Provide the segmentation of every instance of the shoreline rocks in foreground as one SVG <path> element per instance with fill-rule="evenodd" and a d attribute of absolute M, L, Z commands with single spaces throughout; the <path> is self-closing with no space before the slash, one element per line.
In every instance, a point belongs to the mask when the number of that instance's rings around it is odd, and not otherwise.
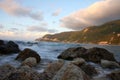
<path fill-rule="evenodd" d="M 99 48 L 95 47 L 90 49 L 86 49 L 82 47 L 79 47 L 75 48 L 70 48 L 62 52 L 58 57 L 58 58 L 62 58 L 61 59 L 54 62 L 48 64 L 47 68 L 41 73 L 35 71 L 33 67 L 37 65 L 41 60 L 41 58 L 39 54 L 33 50 L 27 48 L 20 52 L 16 58 L 16 60 L 20 60 L 22 61 L 20 66 L 19 67 L 15 67 L 10 65 L 9 64 L 0 66 L 0 80 L 120 80 L 120 66 L 115 59 L 113 54 L 105 49 L 101 48 Z M 100 74 L 99 72 L 94 65 L 92 65 L 88 62 L 93 62 L 93 63 L 98 65 L 102 67 L 100 68 L 104 68 L 112 70 L 113 71 L 103 76 L 97 78 L 93 77 L 96 76 Z M 7 43 L 13 47 L 13 46 L 17 46 L 12 42 Z M 0 41 L 0 45 L 4 45 L 4 42 L 2 41 Z M 63 60 L 64 59 L 66 60 Z M 70 60 L 72 61 L 69 61 Z"/>

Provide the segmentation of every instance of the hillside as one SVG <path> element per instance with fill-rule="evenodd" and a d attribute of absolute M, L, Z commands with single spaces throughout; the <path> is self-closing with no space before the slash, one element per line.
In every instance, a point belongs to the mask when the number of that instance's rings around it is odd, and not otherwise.
<path fill-rule="evenodd" d="M 38 41 L 52 41 L 63 42 L 67 42 L 82 43 L 88 43 L 103 44 L 116 44 L 120 45 L 120 20 L 114 20 L 116 21 L 112 21 L 99 26 L 96 26 L 88 27 L 80 31 L 78 31 L 64 32 L 60 33 L 51 35 L 52 34 L 48 34 L 44 36 L 40 39 L 35 39 Z"/>

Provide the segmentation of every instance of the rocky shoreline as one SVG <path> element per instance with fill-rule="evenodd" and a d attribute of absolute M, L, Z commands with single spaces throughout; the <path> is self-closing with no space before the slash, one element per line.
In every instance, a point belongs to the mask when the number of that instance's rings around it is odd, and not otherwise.
<path fill-rule="evenodd" d="M 21 62 L 21 64 L 19 67 L 15 67 L 9 64 L 7 64 L 0 66 L 0 80 L 120 80 L 120 62 L 117 62 L 117 61 L 112 53 L 106 50 L 106 49 L 95 47 L 88 49 L 82 48 L 84 47 L 69 48 L 62 52 L 58 57 L 59 60 L 52 62 L 48 64 L 46 69 L 41 73 L 40 73 L 32 68 L 41 62 L 41 60 L 42 60 L 39 54 L 33 50 L 27 48 L 22 51 L 20 50 L 18 45 L 12 41 L 5 42 L 2 40 L 0 40 L 0 55 L 6 55 L 20 52 L 19 53 L 15 59 Z M 101 74 L 97 68 L 97 67 L 93 66 L 96 65 L 98 65 L 102 68 L 100 69 L 106 69 L 111 71 L 110 73 L 106 74 L 103 75 L 105 76 L 95 77 L 97 76 L 100 74 Z M 93 64 L 95 65 L 90 64 L 90 63 L 94 63 Z"/>

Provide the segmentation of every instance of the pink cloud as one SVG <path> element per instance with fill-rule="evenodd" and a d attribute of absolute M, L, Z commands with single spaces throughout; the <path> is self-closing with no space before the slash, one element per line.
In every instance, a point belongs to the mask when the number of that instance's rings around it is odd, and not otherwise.
<path fill-rule="evenodd" d="M 120 19 L 120 0 L 103 0 L 99 1 L 95 3 L 87 8 L 86 9 L 80 10 L 70 14 L 70 15 L 64 17 L 60 20 L 61 22 L 61 26 L 64 27 L 70 28 L 74 30 L 80 30 L 86 27 L 95 25 L 99 25 L 112 20 Z"/>
<path fill-rule="evenodd" d="M 16 0 L 1 0 L 0 3 L 0 8 L 5 12 L 8 14 L 19 17 L 29 17 L 35 20 L 43 20 L 43 16 L 42 12 L 39 12 L 33 13 L 32 9 L 24 7 L 16 2 L 14 1 Z"/>

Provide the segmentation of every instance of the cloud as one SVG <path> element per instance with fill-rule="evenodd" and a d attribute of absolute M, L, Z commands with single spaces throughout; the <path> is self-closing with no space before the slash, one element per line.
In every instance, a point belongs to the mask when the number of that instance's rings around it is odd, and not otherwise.
<path fill-rule="evenodd" d="M 1 24 L 0 23 L 0 28 L 3 29 L 5 27 Z"/>
<path fill-rule="evenodd" d="M 30 28 L 29 26 L 27 30 L 33 32 L 46 32 L 53 33 L 57 31 L 58 30 L 44 28 L 45 27 L 47 26 L 42 27 L 40 26 L 30 26 Z"/>
<path fill-rule="evenodd" d="M 19 30 L 16 28 L 10 28 L 9 32 L 10 31 L 14 31 L 12 32 L 17 31 Z"/>
<path fill-rule="evenodd" d="M 19 32 L 7 31 L 3 31 L 1 32 L 0 33 L 0 39 L 9 40 L 34 40 L 39 37 L 41 37 L 46 34 L 49 34 L 46 32 L 36 32 L 38 33 L 31 32 L 25 31 L 27 32 Z"/>
<path fill-rule="evenodd" d="M 93 4 L 87 8 L 82 10 L 77 11 L 73 13 L 72 13 L 68 16 L 63 17 L 60 21 L 61 21 L 61 25 L 62 27 L 66 27 L 74 30 L 80 30 L 88 26 L 99 25 L 104 23 L 110 21 L 118 19 L 120 19 L 120 0 L 103 0 L 99 1 Z"/>
<path fill-rule="evenodd" d="M 27 8 L 22 6 L 16 2 L 14 1 L 16 0 L 0 0 L 0 8 L 5 12 L 11 15 L 19 17 L 29 17 L 35 20 L 43 20 L 43 16 L 42 12 L 35 12 L 35 13 L 31 10 L 33 9 Z"/>
<path fill-rule="evenodd" d="M 61 13 L 62 9 L 57 9 L 56 11 L 52 13 L 52 16 L 57 16 Z"/>
<path fill-rule="evenodd" d="M 44 22 L 42 23 L 38 26 L 39 25 L 34 26 L 30 26 L 26 29 L 29 31 L 34 32 L 46 32 L 53 33 L 58 31 L 54 29 L 49 29 L 45 27 L 48 27 L 48 23 Z"/>

